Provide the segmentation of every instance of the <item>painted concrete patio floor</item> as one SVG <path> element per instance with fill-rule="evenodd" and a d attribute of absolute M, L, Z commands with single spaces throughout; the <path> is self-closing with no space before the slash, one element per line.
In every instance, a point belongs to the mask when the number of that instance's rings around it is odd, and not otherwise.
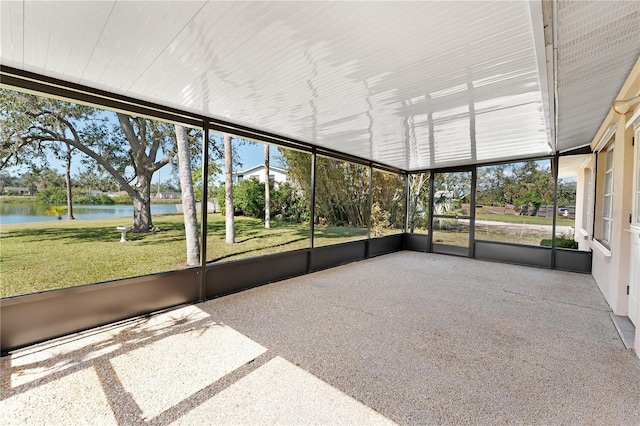
<path fill-rule="evenodd" d="M 192 306 L 185 306 L 145 318 L 132 319 L 17 351 L 2 360 L 0 424 L 353 424 L 488 424 L 517 423 L 546 424 L 637 424 L 640 418 L 640 364 L 633 351 L 625 349 L 610 318 L 610 311 L 591 276 L 420 253 L 400 252 L 288 280 Z"/>

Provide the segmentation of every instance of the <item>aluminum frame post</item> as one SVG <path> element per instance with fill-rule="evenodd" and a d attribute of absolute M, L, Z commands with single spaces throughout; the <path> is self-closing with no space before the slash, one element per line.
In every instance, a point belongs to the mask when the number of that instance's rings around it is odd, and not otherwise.
<path fill-rule="evenodd" d="M 201 242 L 200 246 L 201 266 L 201 280 L 199 290 L 199 301 L 205 301 L 206 271 L 207 247 L 207 228 L 208 184 L 209 150 L 209 123 L 205 120 L 203 126 L 203 139 L 202 172 L 202 185 L 201 216 Z"/>

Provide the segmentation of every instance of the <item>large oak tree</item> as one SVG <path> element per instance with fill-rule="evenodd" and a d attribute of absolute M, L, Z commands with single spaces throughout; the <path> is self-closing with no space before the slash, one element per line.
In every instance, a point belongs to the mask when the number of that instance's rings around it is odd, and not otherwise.
<path fill-rule="evenodd" d="M 91 107 L 9 90 L 1 89 L 0 94 L 0 169 L 10 165 L 31 164 L 36 158 L 44 159 L 61 146 L 67 146 L 77 150 L 92 159 L 111 175 L 122 189 L 132 198 L 134 209 L 133 232 L 146 232 L 154 229 L 150 209 L 151 182 L 154 172 L 171 162 L 176 152 L 176 138 L 174 130 L 170 124 L 115 112 L 117 125 L 110 124 L 109 115 L 114 114 Z"/>

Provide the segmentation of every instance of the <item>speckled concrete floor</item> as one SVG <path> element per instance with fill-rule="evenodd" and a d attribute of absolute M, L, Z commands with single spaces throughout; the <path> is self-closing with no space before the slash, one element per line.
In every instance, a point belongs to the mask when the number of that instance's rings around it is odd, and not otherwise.
<path fill-rule="evenodd" d="M 396 422 L 402 424 L 639 424 L 640 416 L 640 360 L 623 345 L 610 318 L 608 307 L 590 276 L 412 252 L 401 252 L 285 281 L 203 303 L 113 325 L 25 349 L 2 359 L 0 424 L 311 424 L 371 424 Z"/>

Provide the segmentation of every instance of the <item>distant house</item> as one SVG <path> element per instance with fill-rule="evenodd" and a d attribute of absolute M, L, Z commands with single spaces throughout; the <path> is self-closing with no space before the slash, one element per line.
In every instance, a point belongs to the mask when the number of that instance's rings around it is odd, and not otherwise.
<path fill-rule="evenodd" d="M 123 190 L 121 191 L 113 192 L 109 192 L 107 195 L 111 198 L 122 196 L 126 196 L 129 194 L 125 191 Z"/>
<path fill-rule="evenodd" d="M 245 170 L 236 172 L 232 174 L 232 179 L 234 183 L 244 180 L 254 178 L 258 179 L 263 184 L 265 180 L 264 172 L 265 173 L 265 164 L 261 164 L 252 167 Z M 287 182 L 288 180 L 288 176 L 284 168 L 273 166 L 269 166 L 269 179 L 277 184 Z"/>
<path fill-rule="evenodd" d="M 156 192 L 158 193 L 154 194 L 156 199 L 180 199 L 181 197 L 181 193 L 177 192 Z"/>
<path fill-rule="evenodd" d="M 4 186 L 2 193 L 5 195 L 13 195 L 24 196 L 28 196 L 32 195 L 32 193 L 30 189 L 26 187 L 14 187 L 6 186 L 5 188 Z"/>

